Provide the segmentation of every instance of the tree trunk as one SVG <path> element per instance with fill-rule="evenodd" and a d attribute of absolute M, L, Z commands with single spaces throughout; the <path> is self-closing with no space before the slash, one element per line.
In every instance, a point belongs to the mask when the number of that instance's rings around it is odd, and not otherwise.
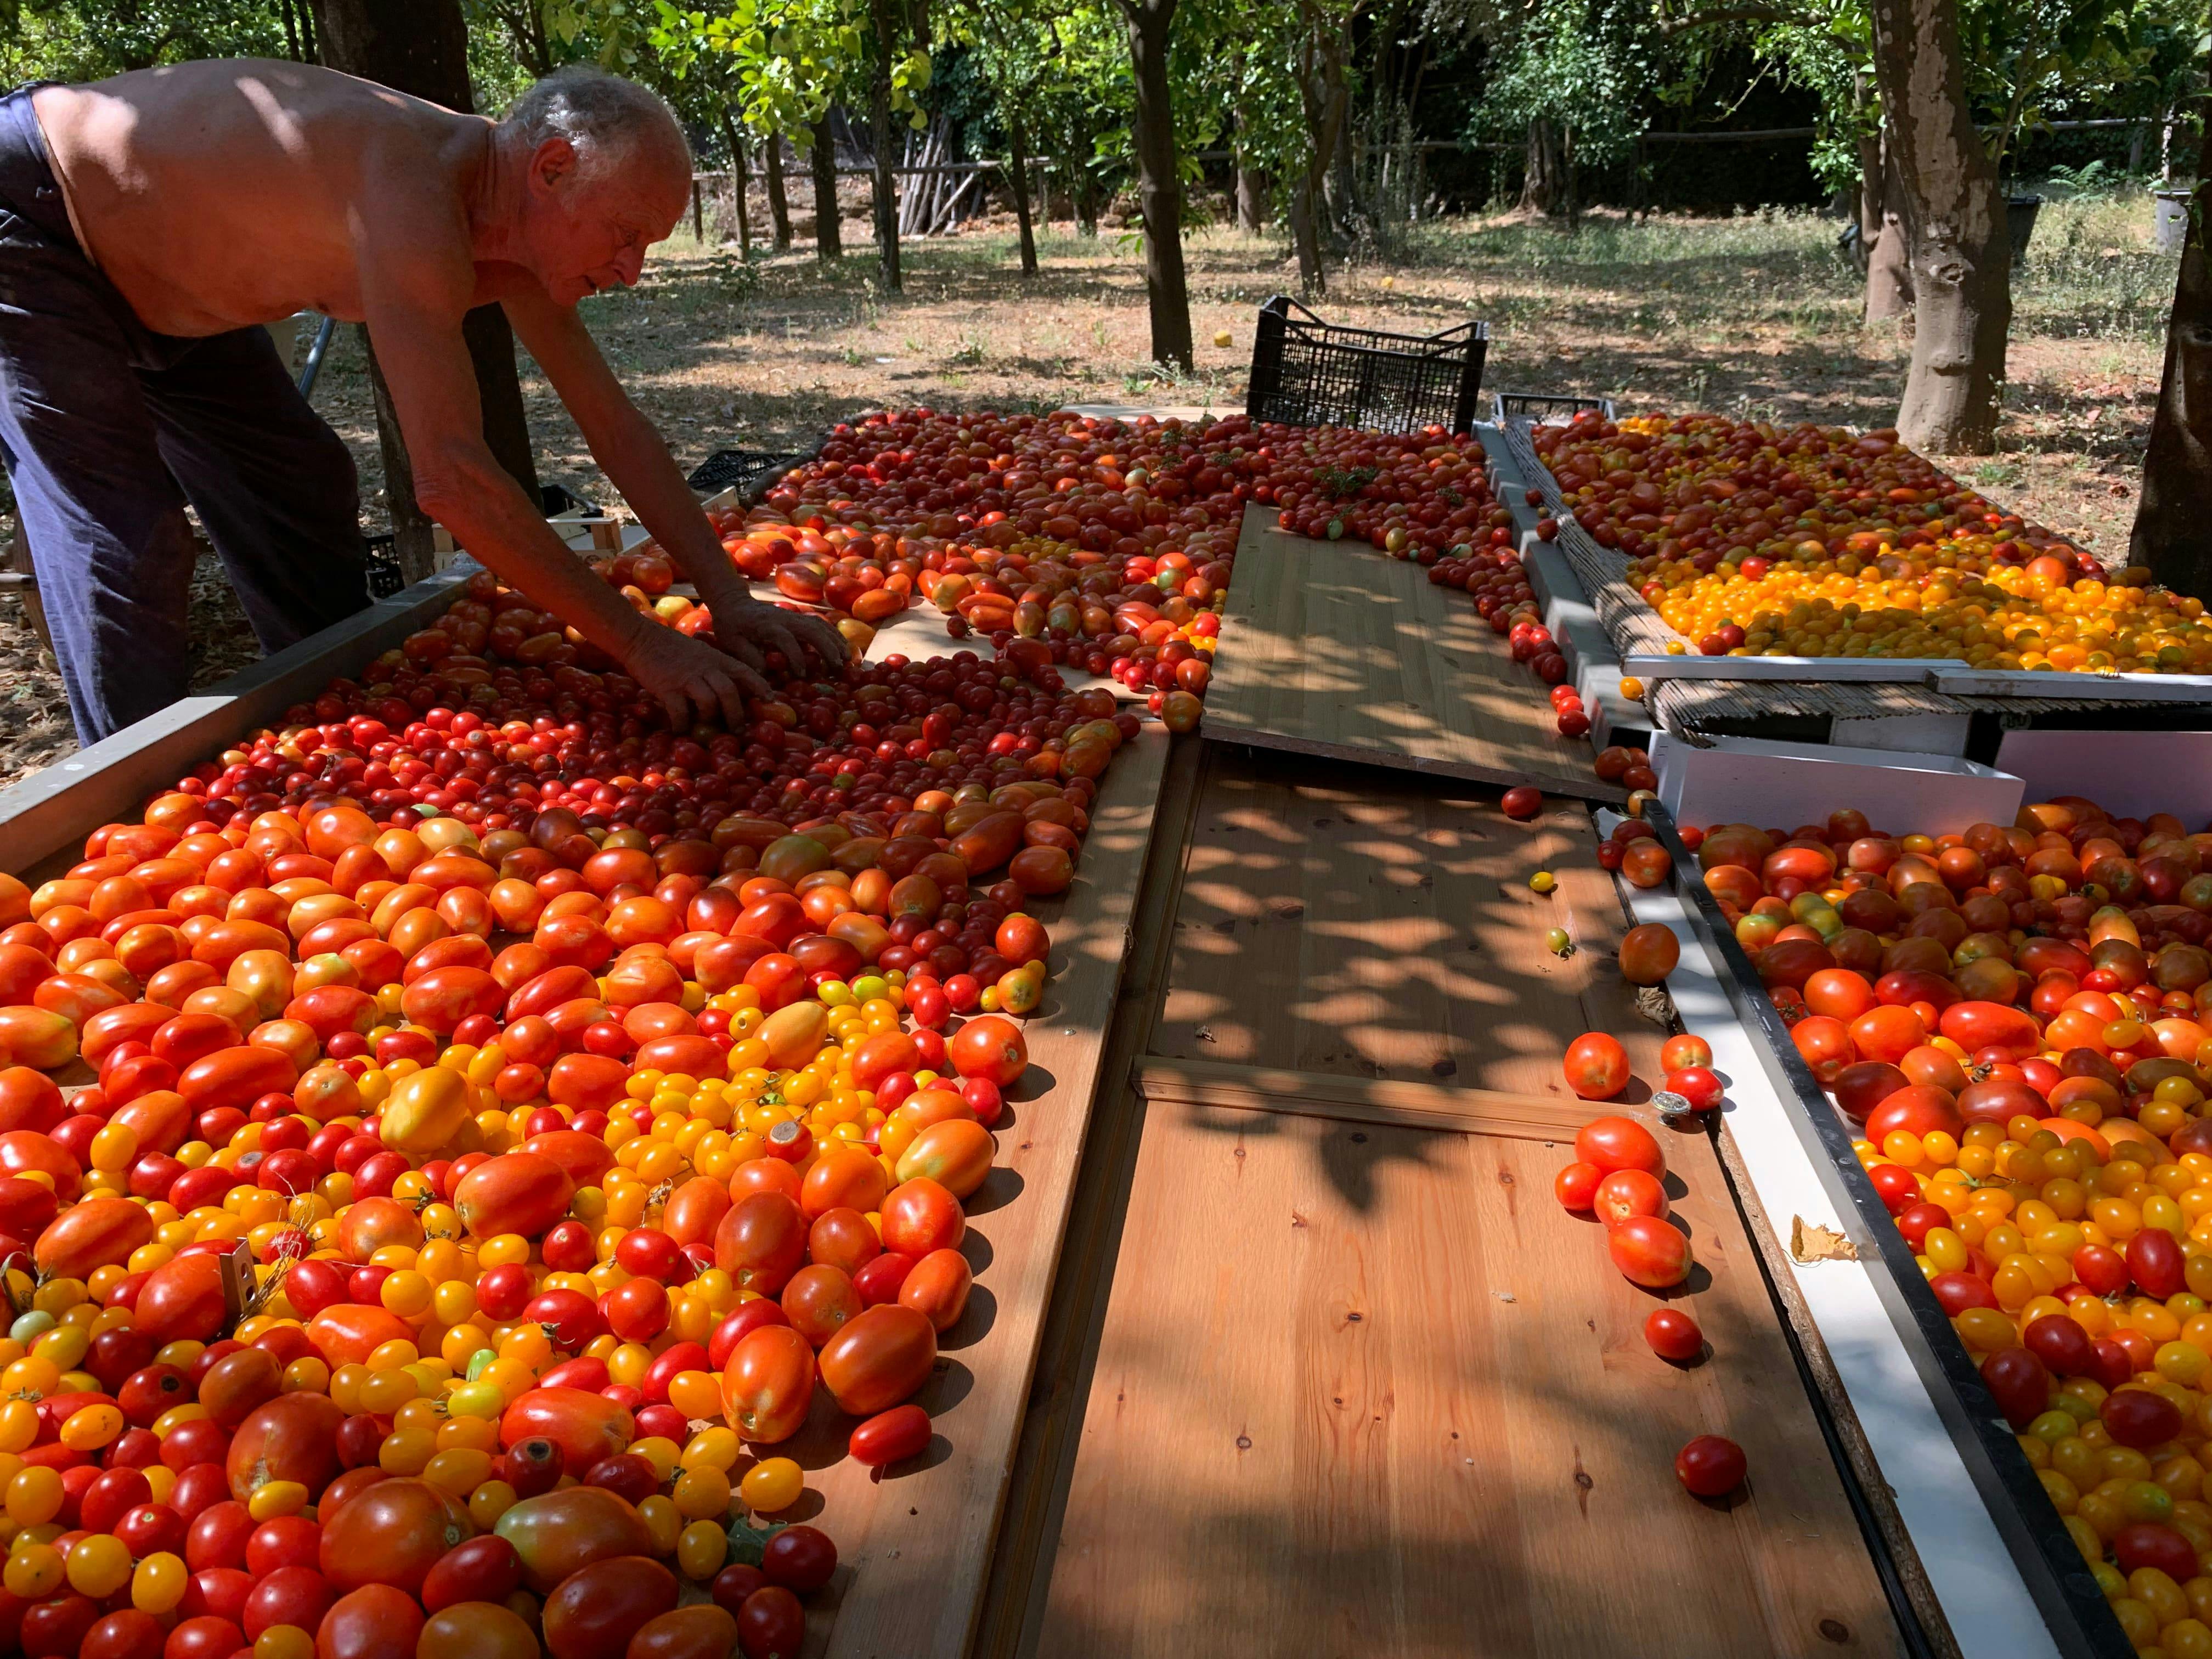
<path fill-rule="evenodd" d="M 1070 165 L 1072 212 L 1076 222 L 1079 236 L 1095 239 L 1097 234 L 1098 199 L 1096 177 L 1085 160 L 1079 156 Z"/>
<path fill-rule="evenodd" d="M 1237 222 L 1241 230 L 1255 234 L 1264 229 L 1267 220 L 1267 183 L 1265 174 L 1259 169 L 1244 165 L 1240 156 L 1236 171 Z"/>
<path fill-rule="evenodd" d="M 1881 229 L 1886 194 L 1884 173 L 1884 147 L 1878 126 L 1872 133 L 1861 130 L 1856 142 L 1860 169 L 1855 203 L 1855 214 L 1860 236 L 1863 257 L 1868 257 Z"/>
<path fill-rule="evenodd" d="M 1022 271 L 1024 276 L 1036 276 L 1039 269 L 1031 210 L 1024 126 L 1019 112 L 1012 112 L 1008 118 L 1010 181 L 1014 198 L 1018 229 Z"/>
<path fill-rule="evenodd" d="M 1526 141 L 1524 179 L 1522 205 L 1552 217 L 1567 210 L 1569 192 L 1564 143 L 1559 129 L 1549 119 L 1539 118 L 1530 121 Z"/>
<path fill-rule="evenodd" d="M 817 258 L 820 262 L 835 262 L 842 257 L 841 214 L 837 196 L 835 143 L 827 110 L 812 125 L 811 161 L 815 198 Z"/>
<path fill-rule="evenodd" d="M 1318 227 L 1317 193 L 1310 173 L 1300 180 L 1290 201 L 1288 217 L 1302 290 L 1311 297 L 1326 293 L 1326 276 Z"/>
<path fill-rule="evenodd" d="M 1955 6 L 1946 0 L 1872 0 L 1875 66 L 1891 149 L 1896 158 L 1917 311 L 1913 351 L 1897 424 L 1903 441 L 1924 452 L 1988 453 L 1995 446 L 2009 319 L 2009 248 L 2004 208 L 1995 171 L 1966 102 Z"/>
<path fill-rule="evenodd" d="M 1914 294 L 1907 240 L 1899 208 L 1903 192 L 1897 175 L 1895 157 L 1886 143 L 1877 142 L 1875 232 L 1868 246 L 1863 316 L 1868 324 L 1893 320 L 1911 314 Z"/>
<path fill-rule="evenodd" d="M 2199 599 L 2212 596 L 2212 517 L 2205 509 L 2212 496 L 2212 254 L 2208 254 L 2205 215 L 2212 210 L 2212 125 L 2207 125 L 2166 338 L 2162 383 L 2148 446 L 2142 491 L 2130 541 L 2130 562 L 2148 567 L 2159 582 Z"/>
<path fill-rule="evenodd" d="M 1362 193 L 1354 153 L 1350 90 L 1346 82 L 1340 42 L 1333 40 L 1324 56 L 1324 70 L 1334 128 L 1329 185 L 1333 221 L 1338 234 L 1356 240 L 1372 219 Z"/>
<path fill-rule="evenodd" d="M 735 212 L 738 233 L 741 259 L 750 259 L 751 239 L 749 204 L 749 160 L 744 143 L 726 105 L 720 110 L 720 118 L 731 161 Z"/>
<path fill-rule="evenodd" d="M 466 113 L 473 108 L 467 69 L 467 34 L 459 0 L 314 0 L 314 31 L 324 65 Z M 494 304 L 474 308 L 465 316 L 462 332 L 477 380 L 487 446 L 535 504 L 540 490 L 520 392 L 512 332 L 502 308 Z M 372 380 L 397 553 L 410 581 L 430 574 L 432 539 L 429 520 L 416 503 L 404 436 L 371 350 Z"/>
<path fill-rule="evenodd" d="M 1181 233 L 1182 196 L 1168 57 L 1176 0 L 1122 0 L 1134 75 L 1134 130 L 1146 248 L 1146 278 L 1150 313 L 1152 358 L 1155 362 L 1172 365 L 1187 374 L 1194 368 L 1193 339 Z"/>
<path fill-rule="evenodd" d="M 897 149 L 893 142 L 891 101 L 892 57 L 900 43 L 891 0 L 869 0 L 874 24 L 876 49 L 872 86 L 872 124 L 874 154 L 873 216 L 879 256 L 881 284 L 886 292 L 896 293 L 902 291 L 895 169 Z"/>
<path fill-rule="evenodd" d="M 768 199 L 771 217 L 775 250 L 779 252 L 788 251 L 793 240 L 782 155 L 783 142 L 780 133 L 771 135 L 765 143 Z"/>

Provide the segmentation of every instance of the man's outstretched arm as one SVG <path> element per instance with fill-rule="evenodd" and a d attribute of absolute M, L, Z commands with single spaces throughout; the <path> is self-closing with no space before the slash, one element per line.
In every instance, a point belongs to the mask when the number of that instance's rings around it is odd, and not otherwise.
<path fill-rule="evenodd" d="M 781 651 L 794 672 L 806 672 L 803 648 L 833 671 L 846 659 L 844 641 L 833 628 L 818 617 L 789 612 L 753 599 L 734 569 L 660 435 L 623 392 L 575 311 L 541 294 L 525 294 L 502 301 L 516 332 L 562 397 L 604 471 L 698 592 L 714 618 L 716 636 L 726 649 L 742 653 L 750 647 Z"/>
<path fill-rule="evenodd" d="M 767 696 L 769 686 L 753 670 L 720 650 L 641 617 L 564 545 L 483 441 L 481 404 L 459 325 L 472 289 L 473 271 L 464 256 L 458 274 L 419 259 L 403 266 L 363 267 L 363 298 L 369 332 L 407 444 L 419 505 L 486 566 L 620 662 L 680 726 L 696 712 L 735 729 L 744 723 L 745 696 Z"/>

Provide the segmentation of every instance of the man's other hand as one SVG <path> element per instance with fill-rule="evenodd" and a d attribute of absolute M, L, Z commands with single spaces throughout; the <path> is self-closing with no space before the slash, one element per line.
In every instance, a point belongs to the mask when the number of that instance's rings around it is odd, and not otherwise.
<path fill-rule="evenodd" d="M 748 718 L 744 700 L 749 696 L 768 699 L 775 695 L 769 684 L 756 670 L 713 645 L 667 628 L 653 628 L 624 664 L 627 672 L 665 708 L 672 725 L 680 730 L 689 726 L 694 717 L 719 721 L 730 732 L 742 731 Z"/>
<path fill-rule="evenodd" d="M 808 672 L 806 653 L 811 651 L 824 667 L 834 672 L 847 661 L 847 644 L 831 624 L 812 615 L 787 611 L 760 601 L 749 599 L 739 605 L 718 604 L 711 607 L 716 638 L 726 652 L 757 665 L 764 661 L 757 653 L 772 648 L 782 653 L 792 674 L 803 675 Z"/>

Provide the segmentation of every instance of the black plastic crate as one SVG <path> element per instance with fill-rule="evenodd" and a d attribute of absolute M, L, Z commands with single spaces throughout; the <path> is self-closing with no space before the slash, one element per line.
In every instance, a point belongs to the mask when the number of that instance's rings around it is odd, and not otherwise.
<path fill-rule="evenodd" d="M 1612 398 L 1497 391 L 1492 393 L 1493 421 L 1501 426 L 1510 418 L 1522 417 L 1541 422 L 1551 417 L 1563 416 L 1570 419 L 1583 413 L 1595 412 L 1609 421 L 1615 417 L 1615 405 Z"/>
<path fill-rule="evenodd" d="M 367 589 L 373 599 L 381 599 L 397 594 L 406 583 L 395 551 L 396 539 L 393 534 L 387 532 L 367 537 Z"/>
<path fill-rule="evenodd" d="M 709 494 L 735 488 L 744 503 L 750 505 L 785 472 L 812 458 L 812 452 L 769 452 L 734 448 L 715 451 L 689 475 L 689 486 L 696 493 Z"/>
<path fill-rule="evenodd" d="M 1487 343 L 1486 324 L 1474 320 L 1428 337 L 1407 336 L 1327 324 L 1309 308 L 1285 295 L 1276 295 L 1260 308 L 1246 408 L 1250 418 L 1297 426 L 1335 426 L 1400 433 L 1436 425 L 1458 434 L 1470 431 L 1475 422 Z"/>
<path fill-rule="evenodd" d="M 544 515 L 549 518 L 572 512 L 595 516 L 599 511 L 596 504 L 558 483 L 540 486 L 541 508 Z"/>

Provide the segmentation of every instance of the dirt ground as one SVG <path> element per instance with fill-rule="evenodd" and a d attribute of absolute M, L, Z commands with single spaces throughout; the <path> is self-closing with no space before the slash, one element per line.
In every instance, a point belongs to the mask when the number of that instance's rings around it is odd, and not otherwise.
<path fill-rule="evenodd" d="M 1169 402 L 1242 409 L 1257 306 L 1296 283 L 1285 240 L 1220 230 L 1197 233 L 1187 243 L 1197 364 L 1190 377 L 1164 376 L 1150 365 L 1139 244 L 1127 230 L 1079 238 L 1063 221 L 1040 237 L 1041 274 L 1019 276 L 1009 220 L 904 247 L 904 293 L 883 294 L 864 224 L 848 219 L 844 261 L 822 266 L 806 245 L 743 263 L 711 233 L 704 246 L 684 230 L 656 254 L 638 289 L 586 301 L 586 318 L 619 374 L 687 471 L 717 447 L 772 448 L 805 442 L 826 422 L 884 404 L 1044 410 L 1067 402 Z M 1480 317 L 1491 329 L 1486 387 L 1613 396 L 1624 410 L 1709 409 L 1747 417 L 1879 427 L 1893 418 L 1911 346 L 1907 333 L 1861 325 L 1857 276 L 1834 252 L 1835 221 L 1802 212 L 1763 212 L 1724 218 L 1589 216 L 1571 233 L 1518 215 L 1438 220 L 1336 270 L 1317 308 L 1331 320 L 1418 335 Z M 2151 204 L 2146 194 L 2047 203 L 2016 282 L 2006 418 L 1998 455 L 1948 459 L 1953 469 L 1997 499 L 2112 557 L 2124 549 L 2156 386 L 2176 260 L 2151 251 Z M 74 747 L 52 667 L 13 598 L 0 599 L 0 784 L 49 763 Z M 359 460 L 368 528 L 387 522 L 372 406 L 358 338 L 343 329 L 313 398 Z M 550 386 L 526 363 L 525 393 L 543 478 L 620 507 Z M 211 558 L 195 585 L 196 687 L 213 683 L 252 659 L 252 641 Z"/>

